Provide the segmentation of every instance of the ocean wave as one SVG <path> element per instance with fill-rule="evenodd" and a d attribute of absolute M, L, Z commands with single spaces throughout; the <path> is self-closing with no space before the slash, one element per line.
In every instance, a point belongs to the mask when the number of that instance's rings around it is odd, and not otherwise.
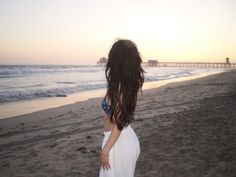
<path fill-rule="evenodd" d="M 94 90 L 107 87 L 105 83 L 101 83 L 99 84 L 81 85 L 76 86 L 72 87 L 57 88 L 45 90 L 34 90 L 28 91 L 30 90 L 18 91 L 0 91 L 0 103 L 8 102 L 12 101 L 16 101 L 29 99 L 47 97 L 57 97 L 62 95 L 66 95 L 83 91 Z"/>
<path fill-rule="evenodd" d="M 59 81 L 56 83 L 61 84 L 75 84 L 75 82 L 71 82 L 63 81 Z"/>
<path fill-rule="evenodd" d="M 82 73 L 86 72 L 89 73 L 93 72 L 97 72 L 101 71 L 101 67 L 90 66 L 76 65 L 67 65 L 63 66 L 59 65 L 35 65 L 1 65 L 0 68 L 0 78 L 15 77 L 20 77 L 29 75 L 42 74 L 65 73 L 78 72 Z"/>
<path fill-rule="evenodd" d="M 5 65 L 0 65 L 0 103 L 44 97 L 50 97 L 65 96 L 69 94 L 78 92 L 98 89 L 106 87 L 106 83 L 104 66 L 64 65 L 50 65 L 32 66 L 27 65 L 21 66 Z M 205 72 L 209 72 L 211 69 L 203 68 L 181 68 L 159 67 L 144 67 L 145 72 L 145 82 L 172 79 L 180 77 L 186 77 L 195 74 Z M 23 77 L 30 74 L 30 77 Z"/>

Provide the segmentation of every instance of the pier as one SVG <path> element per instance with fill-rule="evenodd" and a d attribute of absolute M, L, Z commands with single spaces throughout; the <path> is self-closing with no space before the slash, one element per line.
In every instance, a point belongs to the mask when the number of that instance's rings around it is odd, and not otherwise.
<path fill-rule="evenodd" d="M 151 64 L 147 62 L 143 62 L 144 65 L 147 66 L 165 67 L 201 67 L 218 68 L 236 68 L 236 63 L 228 63 L 230 64 L 224 63 L 216 63 L 200 62 L 159 62 L 155 64 Z"/>
<path fill-rule="evenodd" d="M 225 62 L 160 62 L 157 60 L 149 60 L 146 62 L 142 62 L 142 65 L 154 67 L 193 67 L 210 68 L 236 68 L 236 63 L 231 63 L 229 58 L 227 58 L 226 57 Z M 97 63 L 99 65 L 103 65 L 107 63 L 108 59 L 104 57 L 101 57 Z"/>
<path fill-rule="evenodd" d="M 160 67 L 196 67 L 213 68 L 236 68 L 236 63 L 230 63 L 229 58 L 226 58 L 225 62 L 160 62 L 156 60 L 148 60 L 148 62 L 143 62 L 143 65 L 147 66 Z"/>

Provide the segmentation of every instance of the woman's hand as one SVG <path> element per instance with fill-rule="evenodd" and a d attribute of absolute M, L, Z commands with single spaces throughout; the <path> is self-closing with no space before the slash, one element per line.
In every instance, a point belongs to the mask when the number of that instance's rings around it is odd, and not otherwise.
<path fill-rule="evenodd" d="M 104 169 L 105 171 L 105 169 L 109 169 L 110 168 L 109 159 L 109 153 L 103 150 L 102 149 L 100 156 L 100 167 Z"/>

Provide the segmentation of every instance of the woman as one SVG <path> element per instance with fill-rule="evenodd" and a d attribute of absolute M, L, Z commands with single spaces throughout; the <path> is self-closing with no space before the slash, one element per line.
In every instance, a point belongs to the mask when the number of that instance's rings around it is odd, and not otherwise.
<path fill-rule="evenodd" d="M 102 106 L 105 112 L 104 119 L 104 136 L 100 158 L 100 177 L 134 177 L 135 166 L 140 152 L 139 140 L 130 125 L 131 122 L 134 118 L 134 113 L 136 105 L 138 91 L 141 90 L 144 80 L 144 71 L 141 66 L 142 60 L 135 44 L 129 40 L 118 40 L 113 45 L 108 56 L 108 60 L 105 71 L 107 82 L 107 92 L 105 97 L 102 102 Z"/>

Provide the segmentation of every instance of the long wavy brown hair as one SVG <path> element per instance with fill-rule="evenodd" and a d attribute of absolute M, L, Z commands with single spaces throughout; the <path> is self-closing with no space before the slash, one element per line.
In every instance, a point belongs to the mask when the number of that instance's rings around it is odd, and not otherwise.
<path fill-rule="evenodd" d="M 141 65 L 142 60 L 136 45 L 132 41 L 119 39 L 115 42 L 110 50 L 108 57 L 108 61 L 106 65 L 105 73 L 107 81 L 107 94 L 109 101 L 110 99 L 110 104 L 112 111 L 110 118 L 111 121 L 117 124 L 119 130 L 121 130 L 125 127 L 129 125 L 134 118 L 134 113 L 137 101 L 137 94 L 140 89 L 142 94 L 142 88 L 144 80 L 144 71 Z"/>

